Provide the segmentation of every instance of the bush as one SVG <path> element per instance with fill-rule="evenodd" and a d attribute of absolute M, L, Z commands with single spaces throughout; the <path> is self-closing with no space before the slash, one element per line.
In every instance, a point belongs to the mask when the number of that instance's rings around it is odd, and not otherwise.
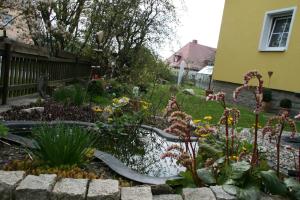
<path fill-rule="evenodd" d="M 107 92 L 115 97 L 119 97 L 125 95 L 131 94 L 131 90 L 132 91 L 128 84 L 123 84 L 113 79 L 111 79 L 107 84 L 105 89 L 106 89 Z"/>
<path fill-rule="evenodd" d="M 36 141 L 37 149 L 33 151 L 33 154 L 44 164 L 51 167 L 69 166 L 78 165 L 82 164 L 87 161 L 87 155 L 91 149 L 93 142 L 95 138 L 88 133 L 88 131 L 82 128 L 74 126 L 68 126 L 60 124 L 53 127 L 46 125 L 33 129 L 33 136 Z"/>
<path fill-rule="evenodd" d="M 55 101 L 64 103 L 66 105 L 74 105 L 79 106 L 83 104 L 84 102 L 85 95 L 85 91 L 83 87 L 77 84 L 76 85 L 65 87 L 60 88 L 54 91 L 53 97 Z"/>
<path fill-rule="evenodd" d="M 104 91 L 104 84 L 102 80 L 92 80 L 91 82 L 90 80 L 87 91 L 89 96 L 92 97 L 100 96 L 103 95 Z"/>
<path fill-rule="evenodd" d="M 280 102 L 280 106 L 281 108 L 285 108 L 289 109 L 292 108 L 292 101 L 290 99 L 284 98 L 286 99 L 282 99 Z"/>
<path fill-rule="evenodd" d="M 272 90 L 268 89 L 264 89 L 263 94 L 263 101 L 266 102 L 271 102 L 272 100 Z"/>

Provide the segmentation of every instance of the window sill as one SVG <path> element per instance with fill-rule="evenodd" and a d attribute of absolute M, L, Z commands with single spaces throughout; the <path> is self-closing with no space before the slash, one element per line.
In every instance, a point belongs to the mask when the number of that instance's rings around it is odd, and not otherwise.
<path fill-rule="evenodd" d="M 281 47 L 279 48 L 260 48 L 259 51 L 264 52 L 284 52 L 288 49 L 285 47 Z"/>

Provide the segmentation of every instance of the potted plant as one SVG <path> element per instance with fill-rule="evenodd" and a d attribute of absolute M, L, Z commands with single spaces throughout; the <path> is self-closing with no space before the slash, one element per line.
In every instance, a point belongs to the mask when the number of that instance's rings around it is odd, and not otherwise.
<path fill-rule="evenodd" d="M 263 111 L 267 112 L 271 109 L 272 105 L 272 90 L 270 89 L 264 89 L 263 93 L 262 108 Z"/>
<path fill-rule="evenodd" d="M 290 99 L 286 98 L 285 98 L 281 100 L 280 103 L 280 107 L 282 111 L 288 111 L 290 114 L 290 110 L 292 107 L 292 101 Z"/>

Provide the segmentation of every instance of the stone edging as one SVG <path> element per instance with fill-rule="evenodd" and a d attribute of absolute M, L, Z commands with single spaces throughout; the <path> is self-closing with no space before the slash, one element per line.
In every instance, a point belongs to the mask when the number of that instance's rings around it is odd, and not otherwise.
<path fill-rule="evenodd" d="M 146 185 L 138 187 L 120 187 L 118 180 L 105 179 L 96 179 L 92 180 L 84 179 L 76 179 L 68 178 L 58 179 L 55 174 L 42 174 L 38 176 L 30 175 L 26 176 L 24 171 L 0 171 L 0 188 L 1 200 L 63 200 L 140 200 L 195 200 L 199 199 L 220 200 L 237 200 L 236 196 L 229 194 L 224 191 L 222 186 L 215 186 L 196 188 L 183 188 L 182 195 L 176 194 L 156 194 L 151 187 Z M 273 200 L 272 197 L 261 193 L 261 199 Z M 275 200 L 281 200 L 277 196 Z"/>
<path fill-rule="evenodd" d="M 195 189 L 187 188 L 183 189 L 182 196 L 174 194 L 157 195 L 153 195 L 150 186 L 132 187 L 119 187 L 119 182 L 115 180 L 106 179 L 108 180 L 94 179 L 95 180 L 82 179 L 78 179 L 64 178 L 59 180 L 55 174 L 42 174 L 38 176 L 31 175 L 25 176 L 25 171 L 0 171 L 0 184 L 1 200 L 8 200 L 12 199 L 19 200 L 62 200 L 60 199 L 69 200 L 94 200 L 98 199 L 113 200 L 137 200 L 135 199 L 144 200 L 190 200 L 195 199 L 195 197 L 204 197 L 213 200 L 220 199 L 217 197 L 222 197 L 222 199 L 234 199 L 236 198 L 226 193 L 223 190 L 217 191 L 221 194 L 214 194 L 214 187 L 219 187 L 221 186 L 216 186 L 209 188 L 193 188 Z M 223 198 L 225 197 L 231 197 L 229 198 Z"/>

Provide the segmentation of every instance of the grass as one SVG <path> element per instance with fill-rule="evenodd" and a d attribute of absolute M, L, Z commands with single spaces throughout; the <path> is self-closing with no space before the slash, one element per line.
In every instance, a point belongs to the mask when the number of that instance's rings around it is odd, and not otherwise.
<path fill-rule="evenodd" d="M 223 112 L 223 108 L 219 103 L 210 101 L 208 102 L 203 98 L 204 94 L 203 90 L 194 86 L 184 85 L 179 88 L 176 96 L 178 102 L 181 106 L 183 111 L 189 114 L 195 119 L 202 119 L 206 116 L 212 116 L 212 123 L 217 124 Z M 156 110 L 156 114 L 162 113 L 162 109 L 163 110 L 167 104 L 170 97 L 171 97 L 171 93 L 169 89 L 171 85 L 155 85 L 153 91 L 150 91 L 146 98 L 150 102 L 151 102 L 154 110 Z M 236 107 L 240 110 L 241 114 L 238 126 L 243 127 L 247 127 L 249 128 L 253 126 L 255 118 L 253 111 L 243 106 L 235 105 L 230 105 L 229 103 L 228 107 Z M 195 90 L 196 95 L 194 96 L 186 95 L 181 91 L 186 88 L 190 88 Z M 266 122 L 268 118 L 266 114 L 262 113 L 260 116 L 260 125 L 263 126 Z M 300 123 L 297 123 L 297 130 L 300 130 Z"/>

